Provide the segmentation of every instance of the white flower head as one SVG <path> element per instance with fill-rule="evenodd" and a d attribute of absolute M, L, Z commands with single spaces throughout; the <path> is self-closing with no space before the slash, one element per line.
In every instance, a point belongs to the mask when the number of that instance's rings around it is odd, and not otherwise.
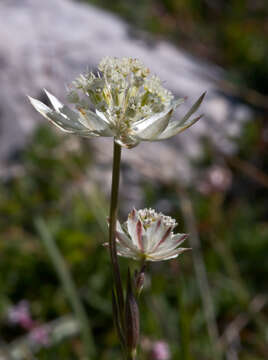
<path fill-rule="evenodd" d="M 181 248 L 180 246 L 187 237 L 187 234 L 174 234 L 173 231 L 177 224 L 175 220 L 168 216 L 158 213 L 154 210 L 145 208 L 146 209 L 139 210 L 133 209 L 129 215 L 127 221 L 121 226 L 119 222 L 117 222 L 116 236 L 117 242 L 117 254 L 124 257 L 131 258 L 135 260 L 154 261 L 158 261 L 167 260 L 175 258 L 180 254 L 189 249 L 185 248 Z"/>
<path fill-rule="evenodd" d="M 199 120 L 201 116 L 191 119 L 192 115 L 197 111 L 204 97 L 205 93 L 200 97 L 183 118 L 179 119 L 172 119 L 172 114 L 177 107 L 184 102 L 185 98 L 175 99 L 171 92 L 163 87 L 159 78 L 155 76 L 149 76 L 149 69 L 144 66 L 142 62 L 137 59 L 122 57 L 124 58 L 106 57 L 100 63 L 98 67 L 99 72 L 95 75 L 91 72 L 80 76 L 74 81 L 67 97 L 69 102 L 74 105 L 75 110 L 70 109 L 51 94 L 45 90 L 53 108 L 47 106 L 38 100 L 28 97 L 37 111 L 57 126 L 63 131 L 87 137 L 107 136 L 114 137 L 116 142 L 123 147 L 132 148 L 142 141 L 153 141 L 167 139 L 183 131 Z"/>

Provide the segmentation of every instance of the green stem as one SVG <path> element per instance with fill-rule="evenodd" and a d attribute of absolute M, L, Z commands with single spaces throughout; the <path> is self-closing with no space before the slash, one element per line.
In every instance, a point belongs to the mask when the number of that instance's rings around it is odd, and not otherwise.
<path fill-rule="evenodd" d="M 192 360 L 192 358 L 190 350 L 191 339 L 190 330 L 190 324 L 191 326 L 190 318 L 189 309 L 187 308 L 183 294 L 186 292 L 186 288 L 184 279 L 182 275 L 180 275 L 179 278 L 180 282 L 180 286 L 178 289 L 177 296 L 179 312 L 179 318 L 180 340 L 180 358 L 184 360 Z"/>
<path fill-rule="evenodd" d="M 136 351 L 135 351 L 128 353 L 127 356 L 127 360 L 136 360 Z"/>
<path fill-rule="evenodd" d="M 62 256 L 59 250 L 56 245 L 54 240 L 49 231 L 45 223 L 42 219 L 36 219 L 35 224 L 36 228 L 45 247 L 49 255 L 57 273 L 63 287 L 72 307 L 75 314 L 80 324 L 83 344 L 85 356 L 85 359 L 90 360 L 96 353 L 95 346 L 90 326 L 86 312 L 80 299 L 78 293 L 78 291 L 74 283 L 70 273 Z"/>
<path fill-rule="evenodd" d="M 118 304 L 122 330 L 124 329 L 124 301 L 122 284 L 119 266 L 117 255 L 116 246 L 116 226 L 118 207 L 118 197 L 119 189 L 120 171 L 121 151 L 121 147 L 114 141 L 113 162 L 112 185 L 111 191 L 110 212 L 109 241 L 109 245 L 112 268 L 115 287 L 117 299 Z"/>

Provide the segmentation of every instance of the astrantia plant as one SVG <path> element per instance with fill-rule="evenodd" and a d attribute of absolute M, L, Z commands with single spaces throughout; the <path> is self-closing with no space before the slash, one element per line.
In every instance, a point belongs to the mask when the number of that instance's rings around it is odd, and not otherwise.
<path fill-rule="evenodd" d="M 174 234 L 173 230 L 177 224 L 175 220 L 151 209 L 133 210 L 129 215 L 127 222 L 121 226 L 117 219 L 121 153 L 122 147 L 133 148 L 142 141 L 153 141 L 167 139 L 185 130 L 199 120 L 201 116 L 192 118 L 193 114 L 197 111 L 203 99 L 205 94 L 201 95 L 185 116 L 178 120 L 173 114 L 175 110 L 185 99 L 175 99 L 171 92 L 163 87 L 159 78 L 149 75 L 149 70 L 138 59 L 126 58 L 121 59 L 108 57 L 102 60 L 98 67 L 99 71 L 96 75 L 92 73 L 81 75 L 74 81 L 68 95 L 68 102 L 73 104 L 74 110 L 62 104 L 57 98 L 45 90 L 54 109 L 47 106 L 38 100 L 30 98 L 32 104 L 38 112 L 61 129 L 66 132 L 86 137 L 95 137 L 102 136 L 114 138 L 113 171 L 109 223 L 109 247 L 114 282 L 112 293 L 114 320 L 125 358 L 129 360 L 136 360 L 136 351 L 139 341 L 139 310 L 137 300 L 143 286 L 145 268 L 143 264 L 147 261 L 155 261 L 168 260 L 176 257 L 187 249 L 179 247 L 187 236 L 183 234 Z M 142 265 L 140 271 L 136 271 L 133 280 L 129 271 L 126 291 L 124 295 L 119 264 L 117 255 L 141 261 Z"/>
<path fill-rule="evenodd" d="M 96 75 L 91 72 L 80 76 L 74 81 L 67 97 L 69 102 L 74 105 L 74 110 L 63 104 L 54 96 L 46 90 L 45 91 L 54 109 L 47 106 L 38 100 L 28 97 L 36 110 L 62 130 L 71 133 L 86 137 L 96 137 L 100 136 L 113 137 L 119 145 L 128 148 L 132 148 L 142 141 L 154 141 L 167 139 L 185 130 L 199 120 L 201 115 L 192 119 L 192 115 L 197 111 L 203 99 L 205 94 L 200 97 L 183 118 L 171 118 L 176 108 L 184 102 L 186 98 L 175 99 L 171 92 L 163 87 L 159 78 L 155 76 L 150 76 L 149 70 L 139 60 L 130 58 L 120 58 L 105 57 L 98 66 L 99 71 Z"/>

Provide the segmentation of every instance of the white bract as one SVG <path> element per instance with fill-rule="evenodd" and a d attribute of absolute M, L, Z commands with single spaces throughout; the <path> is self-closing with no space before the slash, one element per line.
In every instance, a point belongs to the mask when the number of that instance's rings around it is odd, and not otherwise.
<path fill-rule="evenodd" d="M 171 119 L 172 114 L 177 107 L 184 102 L 184 98 L 175 100 L 173 95 L 161 85 L 160 79 L 155 76 L 149 76 L 149 70 L 138 59 L 105 57 L 98 66 L 99 71 L 96 76 L 92 72 L 79 76 L 73 83 L 73 87 L 68 94 L 68 101 L 75 106 L 75 111 L 64 105 L 54 96 L 45 90 L 45 91 L 54 109 L 47 106 L 38 100 L 29 97 L 32 104 L 37 111 L 63 131 L 86 137 L 96 137 L 100 136 L 113 137 L 118 144 L 127 148 L 132 148 L 142 141 L 153 141 L 167 139 L 183 131 L 199 120 L 201 116 L 190 119 L 199 107 L 204 97 L 205 93 L 200 97 L 183 118 L 179 119 Z"/>
<path fill-rule="evenodd" d="M 139 210 L 133 209 L 129 215 L 127 221 L 121 226 L 119 222 L 117 222 L 116 236 L 117 242 L 117 254 L 124 257 L 131 258 L 136 260 L 155 261 L 167 260 L 175 258 L 180 254 L 189 249 L 185 248 L 181 248 L 180 246 L 187 237 L 187 234 L 174 234 L 173 231 L 177 224 L 175 220 L 170 217 L 157 212 L 152 209 L 145 209 Z"/>

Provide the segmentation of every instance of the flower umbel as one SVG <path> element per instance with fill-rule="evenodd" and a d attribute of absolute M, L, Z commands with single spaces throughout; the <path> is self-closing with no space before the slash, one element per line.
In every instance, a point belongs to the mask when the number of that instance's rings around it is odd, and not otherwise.
<path fill-rule="evenodd" d="M 68 101 L 73 104 L 76 110 L 71 109 L 65 105 L 61 104 L 59 100 L 47 91 L 45 91 L 53 107 L 53 110 L 38 100 L 28 97 L 37 111 L 63 131 L 86 137 L 96 137 L 100 136 L 113 137 L 118 144 L 127 148 L 132 148 L 142 141 L 153 141 L 167 139 L 185 130 L 199 120 L 201 116 L 190 119 L 199 107 L 206 93 L 200 97 L 183 118 L 179 119 L 171 119 L 174 110 L 184 102 L 185 98 L 175 99 L 171 92 L 163 87 L 159 78 L 155 76 L 149 76 L 149 70 L 138 59 L 106 57 L 99 63 L 97 76 L 91 72 L 80 76 L 75 80 L 68 94 Z"/>
<path fill-rule="evenodd" d="M 139 210 L 133 209 L 129 215 L 127 221 L 121 226 L 118 221 L 116 234 L 117 238 L 117 251 L 118 255 L 136 260 L 155 261 L 168 260 L 174 258 L 189 248 L 181 248 L 180 246 L 187 237 L 187 234 L 174 234 L 173 231 L 177 224 L 175 220 L 170 217 L 157 212 L 152 209 L 145 209 Z"/>

